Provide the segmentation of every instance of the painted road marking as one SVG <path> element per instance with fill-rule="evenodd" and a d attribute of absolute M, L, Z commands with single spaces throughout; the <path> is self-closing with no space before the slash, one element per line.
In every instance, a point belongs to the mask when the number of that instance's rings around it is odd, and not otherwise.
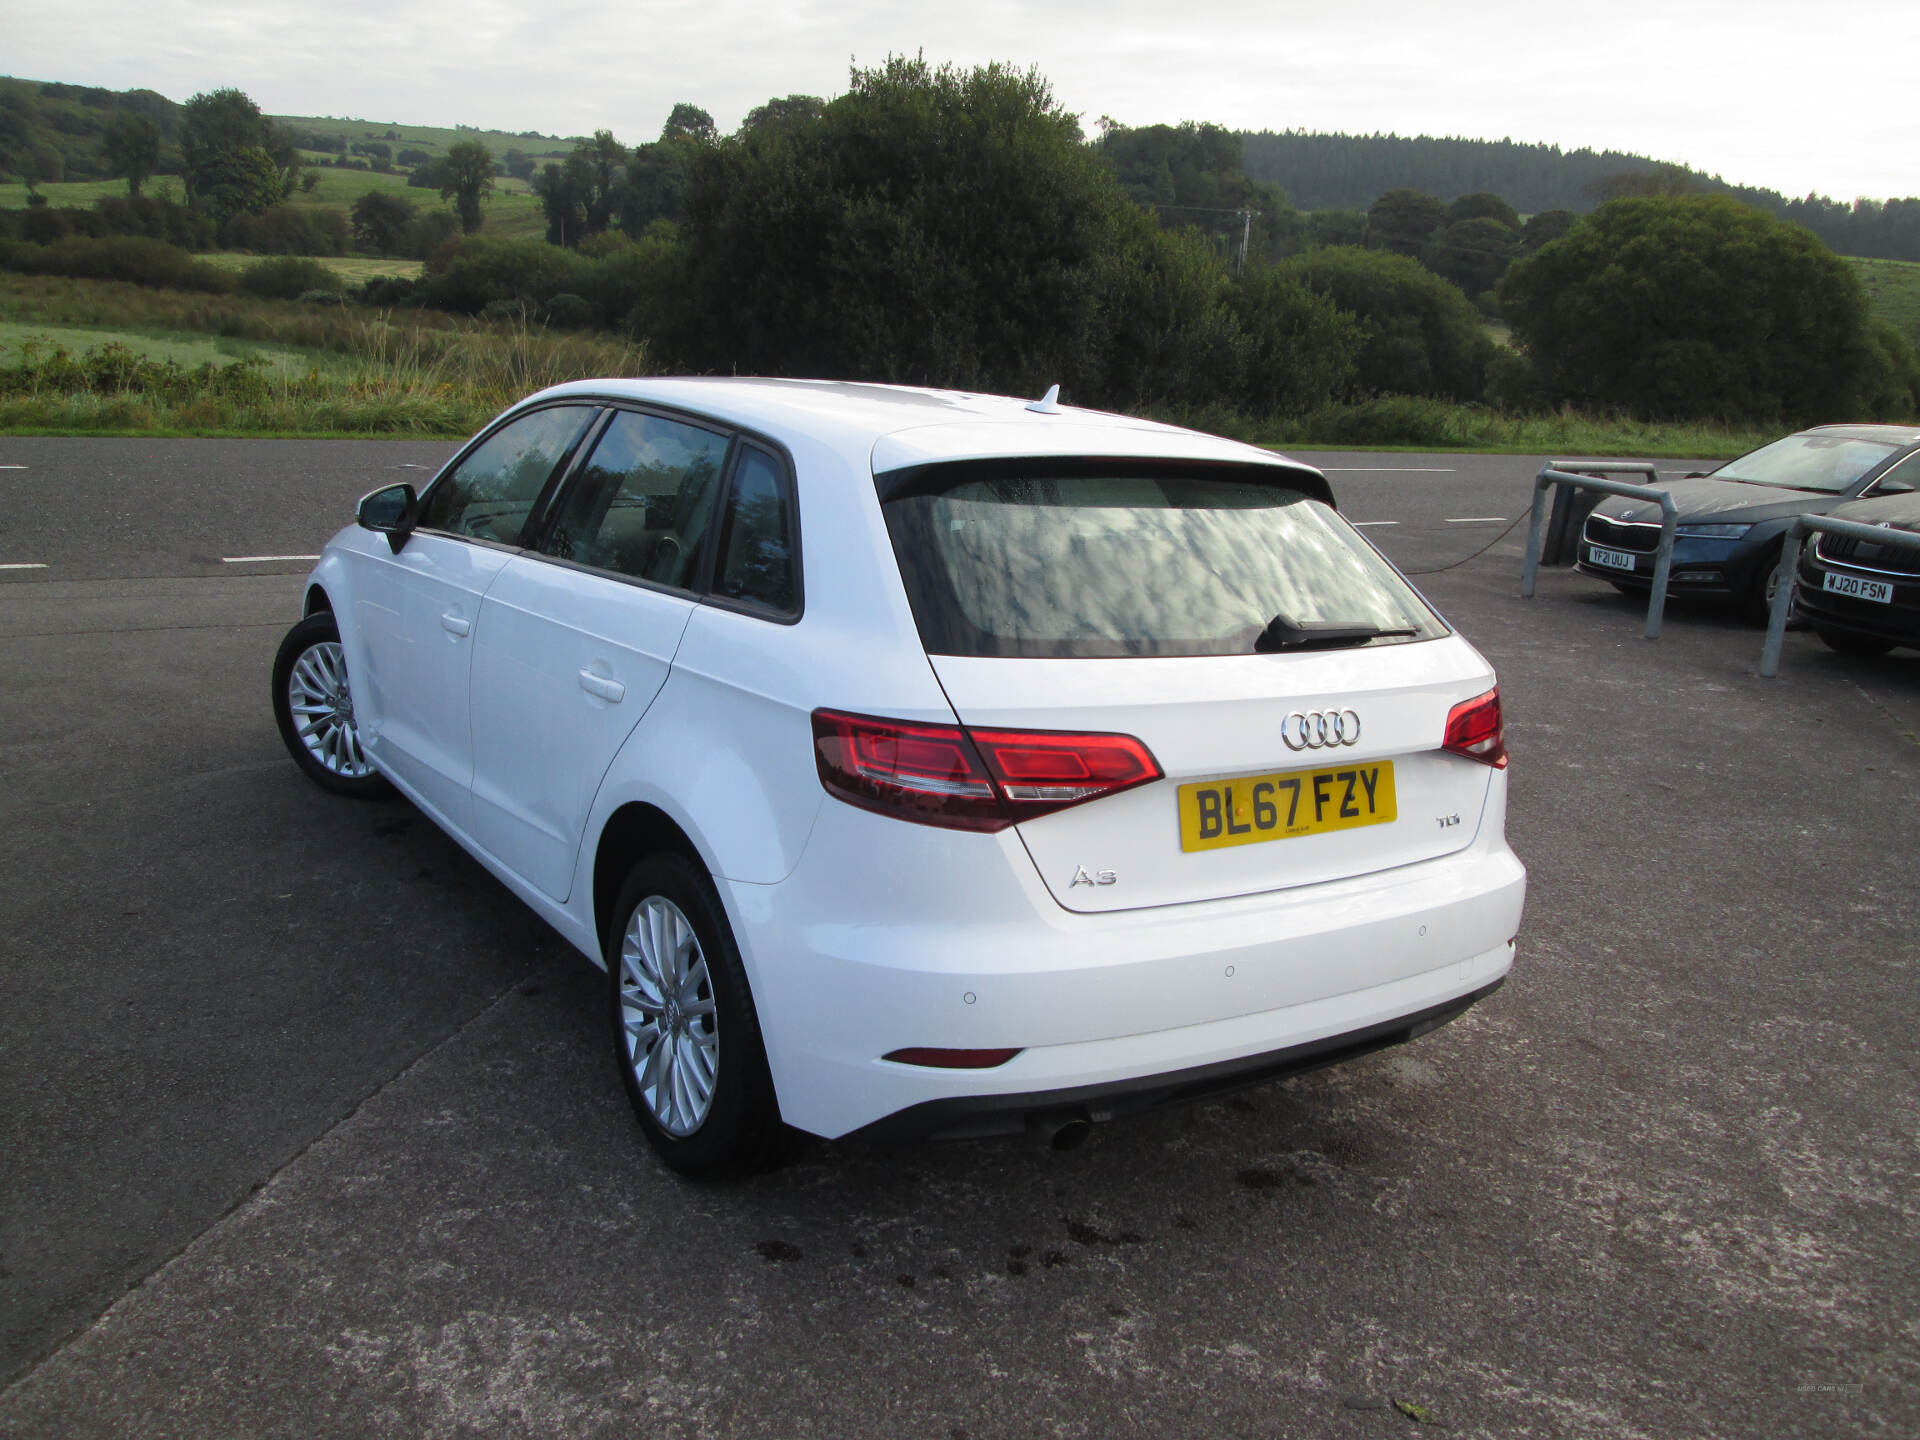
<path fill-rule="evenodd" d="M 1324 473 L 1457 473 L 1456 469 L 1444 467 L 1317 467 Z"/>
<path fill-rule="evenodd" d="M 0 571 L 16 571 L 33 570 L 49 568 L 46 564 L 34 562 L 20 562 L 16 563 L 0 563 Z"/>
<path fill-rule="evenodd" d="M 1447 518 L 1445 523 L 1454 524 L 1474 524 L 1509 523 L 1509 517 L 1502 516 L 1494 517 L 1467 517 Z"/>
<path fill-rule="evenodd" d="M 269 555 L 230 557 L 222 557 L 222 563 L 239 564 L 308 561 L 318 561 L 321 557 L 317 554 L 298 554 L 294 555 Z"/>
<path fill-rule="evenodd" d="M 30 468 L 22 464 L 0 464 L 0 470 L 15 471 L 24 471 Z"/>
<path fill-rule="evenodd" d="M 1395 520 L 1377 520 L 1366 522 L 1351 522 L 1358 528 L 1390 526 L 1395 526 L 1401 523 Z"/>

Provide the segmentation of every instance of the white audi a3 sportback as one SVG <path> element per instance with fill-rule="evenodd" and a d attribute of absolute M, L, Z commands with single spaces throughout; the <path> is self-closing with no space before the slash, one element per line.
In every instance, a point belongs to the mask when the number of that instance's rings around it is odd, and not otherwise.
<path fill-rule="evenodd" d="M 1070 1141 L 1094 1118 L 1274 1078 L 1404 1041 L 1457 1017 L 1508 973 L 1526 881 L 1504 838 L 1507 759 L 1493 671 L 1337 512 L 1321 473 L 1259 449 L 1136 419 L 989 396 L 820 381 L 666 379 L 584 381 L 543 391 L 500 416 L 425 486 L 375 490 L 325 549 L 273 671 L 273 704 L 290 752 L 312 779 L 348 795 L 398 789 L 584 953 L 607 968 L 611 1041 L 641 1126 L 666 1163 L 688 1173 L 740 1172 L 776 1158 L 798 1130 L 820 1136 L 974 1134 L 1037 1126 Z"/>

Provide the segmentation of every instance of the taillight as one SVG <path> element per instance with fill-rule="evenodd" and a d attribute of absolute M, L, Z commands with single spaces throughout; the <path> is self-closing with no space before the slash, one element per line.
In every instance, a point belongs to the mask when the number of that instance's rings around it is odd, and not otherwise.
<path fill-rule="evenodd" d="M 1506 768 L 1508 761 L 1498 687 L 1485 694 L 1453 706 L 1448 715 L 1442 749 L 1497 768 Z"/>
<path fill-rule="evenodd" d="M 812 716 L 818 771 L 826 791 L 857 806 L 917 823 L 976 831 L 991 831 L 1163 778 L 1161 769 L 1141 741 L 1125 735 L 982 729 L 891 720 L 819 709 Z"/>

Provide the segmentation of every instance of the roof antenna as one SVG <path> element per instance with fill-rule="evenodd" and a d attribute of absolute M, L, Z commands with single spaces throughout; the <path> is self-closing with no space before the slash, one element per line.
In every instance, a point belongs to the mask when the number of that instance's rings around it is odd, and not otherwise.
<path fill-rule="evenodd" d="M 1062 408 L 1058 402 L 1060 386 L 1054 383 L 1039 401 L 1029 403 L 1024 407 L 1029 411 L 1040 414 L 1050 415 L 1062 413 Z"/>

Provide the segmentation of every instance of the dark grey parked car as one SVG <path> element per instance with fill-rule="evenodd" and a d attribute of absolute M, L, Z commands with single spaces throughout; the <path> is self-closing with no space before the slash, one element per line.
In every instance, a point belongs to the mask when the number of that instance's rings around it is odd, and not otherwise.
<path fill-rule="evenodd" d="M 1920 488 L 1920 428 L 1878 424 L 1826 425 L 1792 434 L 1701 475 L 1688 477 L 1667 487 L 1679 511 L 1669 584 L 1671 595 L 1695 594 L 1730 600 L 1755 622 L 1764 624 L 1785 532 L 1797 514 L 1826 514 L 1843 503 L 1863 497 L 1911 493 Z M 1661 525 L 1660 507 L 1630 498 L 1608 497 L 1595 507 L 1582 532 L 1576 568 L 1625 590 L 1650 589 Z"/>
<path fill-rule="evenodd" d="M 1796 610 L 1829 647 L 1846 654 L 1882 654 L 1898 645 L 1920 648 L 1920 550 L 1823 533 L 1810 538 L 1801 553 L 1795 592 Z M 1884 494 L 1835 508 L 1834 517 L 1909 532 L 1920 532 L 1920 493 Z"/>

